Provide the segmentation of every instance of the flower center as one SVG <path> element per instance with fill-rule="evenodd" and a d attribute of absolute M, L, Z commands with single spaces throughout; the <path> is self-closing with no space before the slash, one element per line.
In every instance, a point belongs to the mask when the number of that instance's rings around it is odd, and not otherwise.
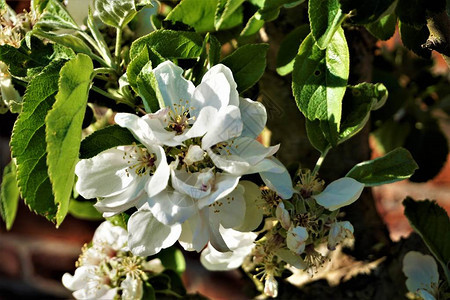
<path fill-rule="evenodd" d="M 156 170 L 156 161 L 157 159 L 155 154 L 149 152 L 147 148 L 139 147 L 135 145 L 130 152 L 125 152 L 123 159 L 128 159 L 128 163 L 131 165 L 126 170 L 128 177 L 130 171 L 134 171 L 138 176 L 149 175 L 153 175 Z"/>
<path fill-rule="evenodd" d="M 173 104 L 173 107 L 168 111 L 166 120 L 167 124 L 166 130 L 175 132 L 177 136 L 181 134 L 192 125 L 189 123 L 190 117 L 190 111 L 195 108 L 187 107 L 188 103 L 190 103 L 186 100 L 186 105 L 179 104 Z M 196 119 L 193 116 L 192 120 Z M 181 104 L 181 99 L 180 102 Z"/>

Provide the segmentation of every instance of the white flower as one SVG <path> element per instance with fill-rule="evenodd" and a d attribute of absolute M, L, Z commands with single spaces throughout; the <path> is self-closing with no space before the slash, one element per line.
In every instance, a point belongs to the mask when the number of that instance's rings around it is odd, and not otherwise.
<path fill-rule="evenodd" d="M 147 147 L 136 146 L 138 145 L 113 148 L 105 151 L 89 159 L 83 159 L 76 166 L 75 172 L 78 177 L 76 188 L 80 195 L 87 199 L 92 198 L 100 198 L 95 206 L 99 211 L 103 212 L 105 217 L 116 214 L 138 205 L 146 200 L 147 195 L 150 197 L 164 190 L 167 185 L 170 174 L 170 169 L 167 163 L 165 153 L 162 147 L 140 141 Z"/>
<path fill-rule="evenodd" d="M 276 298 L 278 294 L 278 283 L 275 278 L 272 274 L 269 274 L 266 278 L 265 280 L 264 291 L 265 294 L 273 298 Z"/>
<path fill-rule="evenodd" d="M 290 216 L 289 212 L 285 209 L 284 203 L 281 201 L 278 205 L 276 209 L 276 216 L 282 227 L 287 230 L 290 228 L 291 224 Z"/>
<path fill-rule="evenodd" d="M 345 206 L 349 205 L 356 201 L 360 196 L 365 185 L 361 183 L 352 178 L 348 177 L 344 177 L 330 183 L 320 194 L 311 196 L 317 201 L 317 203 L 331 211 L 333 211 Z"/>
<path fill-rule="evenodd" d="M 304 252 L 305 248 L 305 242 L 308 238 L 308 233 L 306 229 L 306 228 L 299 226 L 295 227 L 288 230 L 286 240 L 287 246 L 290 250 L 298 255 Z"/>
<path fill-rule="evenodd" d="M 403 272 L 407 278 L 406 285 L 409 291 L 421 297 L 426 300 L 431 299 L 436 299 L 438 295 L 438 290 L 439 276 L 436 262 L 433 257 L 429 255 L 425 255 L 415 251 L 410 251 L 403 257 Z"/>
<path fill-rule="evenodd" d="M 142 280 L 138 278 L 134 278 L 128 274 L 127 273 L 125 280 L 123 280 L 120 286 L 122 290 L 122 300 L 138 300 L 142 299 L 143 293 L 143 285 Z"/>
<path fill-rule="evenodd" d="M 254 230 L 262 223 L 264 213 L 264 209 L 267 203 L 262 197 L 261 191 L 258 185 L 252 182 L 248 181 L 240 181 L 238 185 L 244 188 L 245 210 L 245 214 L 243 222 L 237 227 L 233 227 L 233 229 L 243 232 L 249 232 Z"/>
<path fill-rule="evenodd" d="M 228 247 L 232 251 L 224 252 L 217 251 L 209 242 L 207 247 L 201 252 L 201 262 L 206 269 L 214 271 L 222 271 L 234 269 L 241 266 L 246 256 L 250 254 L 255 245 L 254 241 L 258 235 L 252 232 L 244 233 L 231 229 L 227 229 L 220 227 L 220 232 L 224 238 Z"/>
<path fill-rule="evenodd" d="M 113 288 L 108 285 L 110 280 L 108 276 L 97 271 L 99 267 L 95 266 L 81 266 L 75 270 L 75 272 L 73 276 L 68 273 L 64 273 L 62 280 L 63 285 L 70 290 L 74 291 L 72 296 L 76 299 L 92 300 L 101 299 L 109 300 L 114 298 L 117 293 L 117 288 Z"/>
<path fill-rule="evenodd" d="M 336 222 L 331 225 L 330 231 L 328 237 L 328 242 L 327 246 L 329 250 L 335 250 L 337 244 L 342 243 L 345 239 L 349 239 L 353 238 L 353 235 L 354 229 L 351 223 L 347 221 L 342 221 L 344 222 Z"/>

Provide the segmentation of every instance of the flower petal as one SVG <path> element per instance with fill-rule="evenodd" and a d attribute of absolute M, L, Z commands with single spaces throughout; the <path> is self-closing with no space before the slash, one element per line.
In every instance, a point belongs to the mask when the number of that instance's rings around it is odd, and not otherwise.
<path fill-rule="evenodd" d="M 272 190 L 276 191 L 279 196 L 284 199 L 290 199 L 295 191 L 292 185 L 292 180 L 290 174 L 281 162 L 273 157 L 265 159 L 268 160 L 279 166 L 274 168 L 277 170 L 270 169 L 267 171 L 259 173 L 265 184 Z M 279 173 L 280 169 L 283 172 Z"/>
<path fill-rule="evenodd" d="M 243 130 L 241 136 L 246 136 L 251 138 L 255 138 L 261 133 L 264 128 L 267 121 L 267 115 L 266 110 L 263 104 L 257 101 L 253 101 L 247 98 L 240 98 L 239 106 L 241 113 L 241 118 L 244 125 Z"/>
<path fill-rule="evenodd" d="M 403 273 L 407 276 L 406 286 L 410 292 L 415 293 L 420 289 L 424 289 L 432 291 L 438 286 L 439 276 L 436 262 L 434 258 L 429 255 L 425 255 L 419 252 L 415 251 L 410 251 L 404 256 L 403 261 Z"/>
<path fill-rule="evenodd" d="M 308 233 L 305 227 L 298 226 L 296 227 L 288 230 L 286 239 L 287 247 L 293 252 L 298 255 L 302 254 L 305 248 L 305 242 L 308 238 Z"/>
<path fill-rule="evenodd" d="M 192 99 L 195 88 L 194 84 L 183 77 L 183 69 L 177 66 L 170 61 L 165 61 L 157 66 L 153 71 L 153 72 L 158 83 L 158 87 L 162 97 L 165 105 L 168 106 L 173 107 L 174 104 L 179 104 L 180 100 L 184 101 Z"/>
<path fill-rule="evenodd" d="M 92 242 L 95 245 L 103 245 L 105 244 L 117 251 L 125 248 L 127 243 L 128 235 L 127 231 L 123 228 L 119 226 L 115 226 L 108 221 L 104 221 L 96 230 L 93 237 Z"/>
<path fill-rule="evenodd" d="M 176 191 L 170 191 L 166 189 L 160 193 L 155 196 L 148 199 L 148 202 L 153 215 L 160 222 L 167 225 L 172 225 L 176 223 L 182 223 L 190 217 L 196 212 L 196 204 L 193 199 L 188 196 L 184 194 L 179 193 Z"/>
<path fill-rule="evenodd" d="M 213 66 L 213 67 L 205 73 L 200 84 L 194 91 L 193 97 L 199 104 L 204 106 L 209 105 L 218 109 L 230 105 L 239 106 L 239 96 L 237 90 L 237 85 L 234 80 L 231 70 L 227 67 L 221 64 Z"/>
<path fill-rule="evenodd" d="M 217 109 L 211 106 L 207 106 L 203 108 L 202 108 L 197 117 L 194 123 L 190 129 L 186 132 L 185 137 L 188 138 L 200 137 L 204 135 L 209 129 L 210 126 L 216 121 L 216 117 L 218 113 Z"/>
<path fill-rule="evenodd" d="M 238 107 L 234 106 L 226 106 L 219 110 L 215 117 L 215 121 L 209 127 L 207 132 L 202 139 L 202 148 L 205 150 L 210 147 L 221 142 L 234 138 L 240 135 L 242 131 L 243 125 L 241 118 L 240 111 Z"/>
<path fill-rule="evenodd" d="M 171 182 L 174 189 L 179 192 L 188 195 L 193 198 L 197 199 L 208 196 L 210 193 L 210 187 L 208 183 L 204 186 L 198 185 L 199 181 L 199 177 L 207 174 L 205 173 L 210 173 L 211 177 L 214 178 L 214 174 L 209 170 L 206 172 L 201 172 L 189 173 L 183 170 L 176 170 L 172 168 L 171 171 Z"/>
<path fill-rule="evenodd" d="M 244 220 L 246 205 L 244 198 L 244 188 L 239 185 L 230 193 L 226 197 L 216 201 L 208 207 L 209 211 L 209 217 L 211 223 L 220 224 L 225 228 L 231 228 L 240 226 Z"/>
<path fill-rule="evenodd" d="M 246 205 L 245 211 L 244 222 L 237 227 L 233 229 L 243 232 L 249 232 L 257 228 L 261 224 L 263 217 L 264 210 L 264 206 L 266 202 L 262 197 L 261 191 L 258 186 L 254 183 L 249 181 L 240 181 L 239 185 L 245 189 L 244 193 L 244 197 Z M 229 244 L 227 239 L 227 246 Z"/>
<path fill-rule="evenodd" d="M 206 206 L 211 204 L 217 200 L 221 199 L 225 197 L 234 191 L 239 182 L 240 176 L 233 175 L 224 173 L 216 173 L 212 189 L 209 195 L 198 200 L 198 206 L 200 209 Z"/>
<path fill-rule="evenodd" d="M 128 160 L 123 159 L 125 152 L 118 148 L 114 148 L 102 152 L 92 158 L 80 160 L 76 165 L 75 172 L 78 178 L 76 189 L 80 195 L 87 199 L 101 197 L 113 196 L 119 194 L 131 185 L 135 179 L 133 171 L 129 174 L 126 170 L 129 166 Z"/>
<path fill-rule="evenodd" d="M 167 162 L 166 157 L 164 150 L 161 146 L 152 146 L 151 150 L 154 152 L 157 158 L 156 163 L 156 170 L 149 180 L 146 189 L 147 193 L 149 197 L 152 197 L 159 193 L 166 188 L 170 175 L 170 168 Z"/>
<path fill-rule="evenodd" d="M 207 244 L 210 237 L 209 225 L 208 216 L 205 216 L 205 209 L 202 211 L 198 211 L 186 221 L 182 225 L 182 232 L 180 237 L 179 242 L 183 248 L 187 251 L 195 251 L 200 252 L 205 246 Z"/>
<path fill-rule="evenodd" d="M 168 248 L 174 244 L 180 236 L 181 232 L 181 224 L 176 224 L 169 226 L 160 222 L 154 217 L 150 211 L 145 210 L 141 210 L 132 214 L 128 222 L 128 245 L 134 255 L 143 256 L 150 256 L 158 253 L 162 249 Z"/>
<path fill-rule="evenodd" d="M 365 185 L 361 183 L 352 178 L 348 177 L 344 177 L 332 182 L 326 187 L 322 193 L 313 196 L 317 203 L 331 211 L 333 211 L 345 206 L 349 205 L 356 201 L 360 196 Z"/>

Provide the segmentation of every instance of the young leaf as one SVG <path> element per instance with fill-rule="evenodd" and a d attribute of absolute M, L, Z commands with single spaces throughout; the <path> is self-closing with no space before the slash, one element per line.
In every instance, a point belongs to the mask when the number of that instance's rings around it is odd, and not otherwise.
<path fill-rule="evenodd" d="M 78 53 L 83 53 L 90 56 L 93 56 L 92 50 L 90 48 L 83 40 L 71 34 L 58 34 L 41 30 L 37 28 L 33 29 L 33 33 L 38 37 L 45 38 L 55 43 L 69 48 Z"/>
<path fill-rule="evenodd" d="M 346 13 L 345 15 L 340 8 L 339 0 L 309 0 L 308 11 L 311 28 L 311 32 L 316 42 L 318 47 L 322 50 L 326 48 L 328 44 L 333 37 L 335 32 L 339 28 L 346 17 Z"/>
<path fill-rule="evenodd" d="M 139 54 L 144 47 L 151 47 L 151 50 L 155 51 L 163 57 L 167 59 L 186 58 L 196 58 L 200 56 L 202 52 L 203 38 L 198 34 L 193 32 L 166 30 L 159 30 L 151 33 L 134 41 L 130 49 L 130 57 L 133 58 Z"/>
<path fill-rule="evenodd" d="M 157 81 L 152 71 L 152 63 L 148 62 L 142 69 L 137 78 L 137 85 L 138 93 L 143 100 L 146 112 L 150 113 L 151 112 L 156 112 L 159 108 L 164 107 L 164 102 L 160 94 Z"/>
<path fill-rule="evenodd" d="M 403 43 L 405 47 L 412 51 L 416 54 L 424 58 L 430 59 L 431 55 L 431 49 L 421 47 L 422 44 L 426 43 L 429 37 L 430 33 L 426 25 L 422 25 L 421 27 L 414 27 L 407 24 L 401 21 L 400 20 L 399 25 L 401 38 Z"/>
<path fill-rule="evenodd" d="M 128 66 L 126 71 L 129 84 L 134 90 L 136 87 L 136 81 L 139 74 L 143 67 L 148 63 L 149 59 L 148 47 L 143 47 L 141 51 L 137 56 L 133 57 Z"/>
<path fill-rule="evenodd" d="M 97 25 L 95 21 L 90 6 L 88 12 L 87 25 L 98 46 L 98 48 L 102 57 L 109 66 L 113 66 L 113 59 L 111 55 L 111 52 L 106 42 Z"/>
<path fill-rule="evenodd" d="M 114 147 L 126 145 L 131 145 L 132 143 L 137 141 L 128 129 L 121 127 L 117 125 L 112 125 L 94 132 L 82 140 L 80 148 L 80 159 L 87 159 L 93 157 L 101 152 Z"/>
<path fill-rule="evenodd" d="M 163 249 L 158 255 L 158 257 L 161 261 L 164 267 L 175 271 L 179 274 L 181 274 L 185 271 L 186 265 L 186 263 L 182 252 L 178 249 L 174 247 L 170 247 L 172 248 Z"/>
<path fill-rule="evenodd" d="M 14 76 L 21 78 L 27 78 L 27 71 L 32 68 L 43 67 L 50 63 L 53 52 L 53 47 L 49 44 L 45 44 L 37 38 L 33 37 L 31 39 L 31 43 L 33 47 L 33 52 L 26 45 L 25 39 L 22 41 L 19 48 L 16 48 L 7 44 L 0 45 L 0 60 L 9 66 L 9 72 Z"/>
<path fill-rule="evenodd" d="M 194 28 L 198 32 L 210 32 L 215 31 L 215 21 L 216 9 L 218 6 L 220 0 L 204 0 L 200 1 L 196 0 L 183 0 L 172 10 L 166 18 L 167 21 L 176 21 L 181 22 Z M 243 11 L 242 6 L 238 6 L 234 11 L 235 12 L 231 14 L 221 23 L 220 28 L 224 30 L 232 28 L 242 23 L 243 15 Z"/>
<path fill-rule="evenodd" d="M 219 29 L 224 22 L 226 20 L 240 7 L 245 0 L 219 0 L 217 6 L 214 19 L 214 26 L 216 30 L 220 30 Z"/>
<path fill-rule="evenodd" d="M 80 201 L 73 199 L 71 199 L 69 205 L 69 213 L 73 216 L 79 219 L 93 221 L 103 220 L 102 214 L 98 212 L 96 208 L 93 205 L 94 203 L 90 201 Z"/>
<path fill-rule="evenodd" d="M 389 14 L 372 23 L 366 24 L 366 28 L 371 34 L 379 39 L 383 40 L 387 40 L 393 36 L 394 35 L 397 22 L 397 16 L 394 14 Z"/>
<path fill-rule="evenodd" d="M 286 75 L 292 72 L 295 58 L 298 52 L 299 47 L 304 39 L 310 32 L 309 25 L 305 24 L 296 28 L 289 33 L 284 39 L 280 45 L 279 51 L 277 55 L 277 60 L 276 64 L 277 68 L 277 72 L 282 76 Z"/>
<path fill-rule="evenodd" d="M 0 199 L 0 214 L 6 225 L 7 230 L 10 230 L 12 226 L 16 216 L 18 206 L 19 196 L 19 190 L 17 185 L 16 174 L 16 166 L 13 160 L 3 169 L 3 175 L 1 184 Z"/>
<path fill-rule="evenodd" d="M 67 213 L 75 177 L 74 170 L 77 162 L 81 139 L 82 124 L 86 107 L 88 94 L 91 83 L 91 77 L 93 70 L 93 64 L 90 58 L 83 54 L 78 54 L 76 58 L 67 62 L 60 72 L 60 77 L 58 83 L 58 92 L 55 98 L 55 102 L 51 110 L 49 111 L 45 120 L 46 127 L 47 157 L 48 171 L 56 204 L 58 208 L 56 216 L 56 225 L 59 226 Z"/>
<path fill-rule="evenodd" d="M 30 209 L 50 220 L 54 220 L 56 212 L 56 207 L 52 193 L 52 189 L 48 175 L 46 161 L 47 157 L 45 135 L 45 124 L 44 119 L 54 102 L 54 96 L 58 89 L 58 84 L 59 72 L 66 61 L 58 60 L 53 62 L 48 66 L 39 74 L 32 79 L 27 88 L 27 92 L 24 96 L 24 102 L 22 112 L 15 123 L 11 140 L 11 148 L 13 157 L 16 158 L 18 185 L 23 199 Z"/>
<path fill-rule="evenodd" d="M 342 106 L 342 101 L 346 88 L 349 72 L 349 53 L 343 30 L 341 28 L 336 31 L 326 50 L 321 50 L 314 42 L 312 35 L 308 35 L 302 43 L 294 62 L 292 89 L 298 107 L 305 117 L 312 121 L 317 119 L 321 122 L 320 126 L 327 140 L 332 146 L 336 146 L 340 126 Z"/>
<path fill-rule="evenodd" d="M 388 96 L 388 92 L 385 86 L 379 83 L 375 84 L 367 83 L 362 83 L 355 86 L 349 86 L 344 97 L 343 103 L 341 129 L 339 136 L 339 143 L 341 143 L 358 133 L 366 124 L 369 118 L 371 110 L 375 110 L 383 106 L 386 101 Z"/>
<path fill-rule="evenodd" d="M 324 153 L 329 149 L 330 145 L 330 144 L 326 139 L 321 129 L 319 120 L 310 121 L 309 119 L 306 119 L 305 122 L 307 134 L 308 138 L 310 142 L 314 147 L 315 148 L 323 154 Z"/>
<path fill-rule="evenodd" d="M 395 2 L 395 0 L 340 0 L 342 9 L 344 12 L 348 12 L 352 11 L 352 15 L 351 20 L 356 23 L 360 24 L 364 24 L 371 23 L 377 21 L 387 10 L 392 9 L 391 7 Z"/>
<path fill-rule="evenodd" d="M 356 165 L 346 174 L 346 177 L 351 177 L 362 183 L 366 186 L 375 186 L 400 181 L 410 177 L 418 167 L 408 150 L 401 148 L 397 148 L 384 156 L 373 160 L 363 162 Z"/>
<path fill-rule="evenodd" d="M 431 252 L 439 262 L 441 265 L 447 278 L 447 281 L 450 282 L 450 273 L 449 269 L 450 257 L 450 221 L 447 212 L 434 201 L 427 200 L 421 201 L 415 201 L 408 197 L 403 202 L 405 209 L 405 214 L 414 230 L 420 235 Z"/>
<path fill-rule="evenodd" d="M 108 25 L 118 28 L 122 28 L 131 21 L 137 12 L 134 0 L 94 0 L 95 11 L 99 13 L 100 20 Z"/>
<path fill-rule="evenodd" d="M 237 88 L 240 93 L 254 85 L 262 76 L 266 67 L 266 56 L 268 48 L 268 44 L 248 44 L 240 47 L 220 62 L 229 67 L 233 73 L 234 78 L 237 84 Z"/>
<path fill-rule="evenodd" d="M 221 45 L 218 39 L 213 35 L 209 35 L 208 37 L 209 47 L 208 58 L 210 67 L 211 66 L 213 66 L 219 63 L 221 55 Z"/>
<path fill-rule="evenodd" d="M 74 20 L 67 11 L 61 1 L 55 0 L 48 0 L 44 10 L 35 26 L 37 28 L 49 28 L 54 30 L 67 29 L 76 30 L 80 30 L 80 29 Z"/>

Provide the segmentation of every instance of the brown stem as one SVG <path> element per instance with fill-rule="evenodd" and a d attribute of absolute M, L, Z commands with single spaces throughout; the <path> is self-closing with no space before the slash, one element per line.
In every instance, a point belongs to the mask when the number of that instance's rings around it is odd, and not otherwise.
<path fill-rule="evenodd" d="M 430 35 L 426 43 L 422 45 L 422 47 L 439 52 L 443 57 L 449 67 L 450 67 L 450 20 L 446 12 L 447 11 L 442 11 L 438 13 L 429 13 L 427 20 L 427 26 L 430 32 Z"/>

